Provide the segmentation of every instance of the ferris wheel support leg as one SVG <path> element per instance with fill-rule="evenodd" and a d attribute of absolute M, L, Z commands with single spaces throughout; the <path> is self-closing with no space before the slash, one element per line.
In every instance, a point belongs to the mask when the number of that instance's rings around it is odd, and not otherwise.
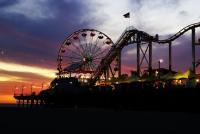
<path fill-rule="evenodd" d="M 108 80 L 107 75 L 107 70 L 105 69 L 103 74 L 104 74 L 105 81 L 107 81 Z"/>
<path fill-rule="evenodd" d="M 192 65 L 193 73 L 196 74 L 196 59 L 195 46 L 195 28 L 192 28 Z"/>

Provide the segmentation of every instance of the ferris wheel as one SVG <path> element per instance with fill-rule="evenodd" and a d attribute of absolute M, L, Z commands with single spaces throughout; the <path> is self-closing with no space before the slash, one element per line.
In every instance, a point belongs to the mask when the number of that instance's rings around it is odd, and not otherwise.
<path fill-rule="evenodd" d="M 95 71 L 103 58 L 104 58 L 111 48 L 112 44 L 113 46 L 113 41 L 105 34 L 99 31 L 92 29 L 82 29 L 80 30 L 75 32 L 68 36 L 61 45 L 58 54 L 58 59 L 57 57 L 58 65 L 58 75 L 61 76 L 71 74 L 88 74 L 92 75 Z"/>

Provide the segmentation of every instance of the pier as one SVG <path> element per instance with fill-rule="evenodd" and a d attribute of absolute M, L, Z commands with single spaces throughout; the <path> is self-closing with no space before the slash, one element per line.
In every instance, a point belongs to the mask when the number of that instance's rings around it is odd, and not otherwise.
<path fill-rule="evenodd" d="M 21 107 L 32 107 L 44 105 L 44 101 L 41 97 L 40 95 L 37 95 L 34 93 L 30 94 L 14 94 L 14 98 L 16 99 L 17 103 L 18 106 Z"/>

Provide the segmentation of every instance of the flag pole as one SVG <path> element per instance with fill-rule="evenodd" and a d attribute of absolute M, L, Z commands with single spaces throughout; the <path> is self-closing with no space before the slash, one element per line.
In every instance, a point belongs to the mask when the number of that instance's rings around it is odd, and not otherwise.
<path fill-rule="evenodd" d="M 127 26 L 128 24 L 127 29 L 129 30 L 131 23 L 130 12 L 127 13 L 123 15 L 125 18 L 128 18 L 128 23 Z"/>
<path fill-rule="evenodd" d="M 130 28 L 131 24 L 131 14 L 130 12 L 129 23 L 129 28 Z M 129 30 L 130 30 L 130 29 L 129 29 Z"/>

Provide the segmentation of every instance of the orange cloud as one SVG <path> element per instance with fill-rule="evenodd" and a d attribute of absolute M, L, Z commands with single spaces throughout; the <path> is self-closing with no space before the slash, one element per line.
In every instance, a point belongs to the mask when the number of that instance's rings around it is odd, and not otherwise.
<path fill-rule="evenodd" d="M 38 67 L 28 66 L 14 63 L 0 62 L 0 69 L 7 71 L 22 72 L 37 74 L 38 75 L 49 78 L 54 78 L 56 75 L 55 76 L 56 72 L 57 71 L 50 69 L 49 69 Z"/>
<path fill-rule="evenodd" d="M 0 103 L 5 103 L 3 104 L 8 103 L 16 103 L 16 101 L 13 96 L 14 95 L 0 95 Z"/>

